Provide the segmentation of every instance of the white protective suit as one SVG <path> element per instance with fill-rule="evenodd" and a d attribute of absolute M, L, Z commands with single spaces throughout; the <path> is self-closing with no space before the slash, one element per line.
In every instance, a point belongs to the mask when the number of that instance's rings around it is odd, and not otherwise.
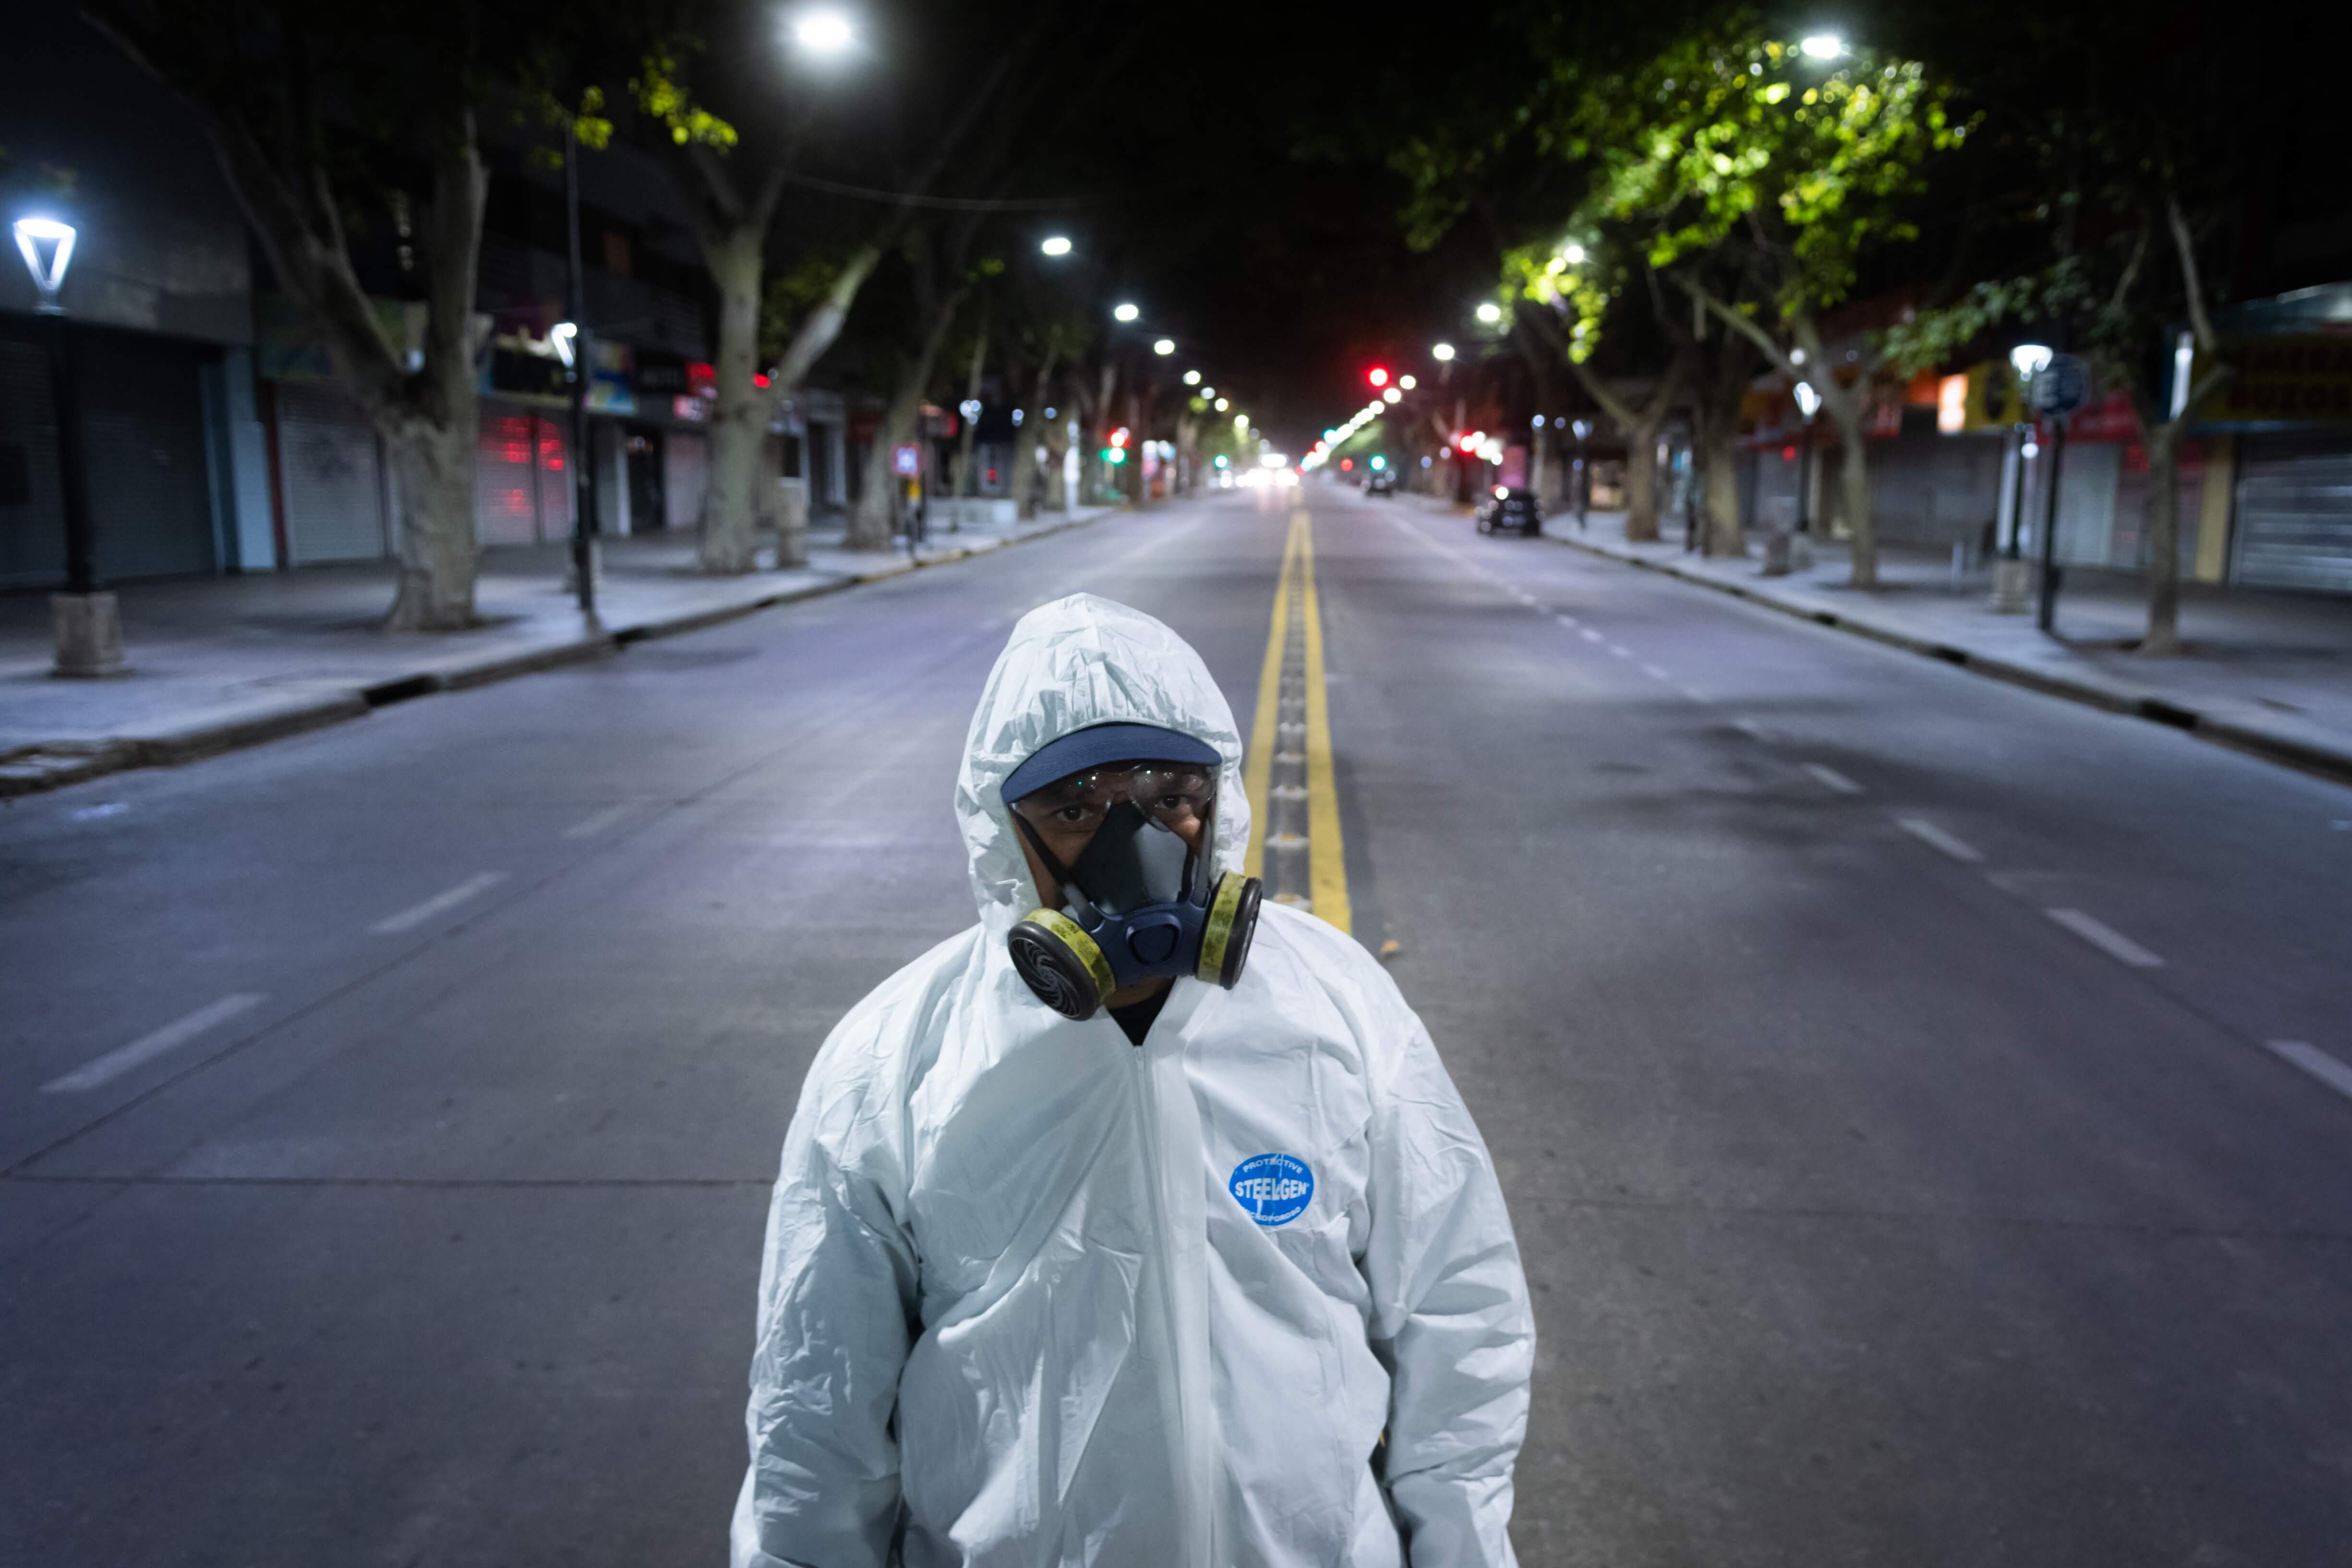
<path fill-rule="evenodd" d="M 1160 725 L 1202 739 L 1223 756 L 1212 850 L 1219 870 L 1241 868 L 1248 827 L 1231 711 L 1193 650 L 1151 617 L 1083 594 L 1040 607 L 1021 620 L 992 673 L 972 723 L 955 797 L 982 921 L 898 971 L 842 1020 L 811 1068 L 788 1133 L 769 1221 L 748 1418 L 751 1462 L 730 1530 L 735 1568 L 1089 1564 L 1113 1568 L 1509 1565 L 1513 1468 L 1528 1407 L 1533 1328 L 1519 1258 L 1490 1160 L 1423 1027 L 1361 945 L 1310 916 L 1269 901 L 1235 989 L 1181 978 L 1139 1048 L 1107 1013 L 1072 1023 L 1034 998 L 1009 962 L 1006 931 L 1038 900 L 998 788 L 1016 764 L 1058 736 L 1109 721 Z"/>

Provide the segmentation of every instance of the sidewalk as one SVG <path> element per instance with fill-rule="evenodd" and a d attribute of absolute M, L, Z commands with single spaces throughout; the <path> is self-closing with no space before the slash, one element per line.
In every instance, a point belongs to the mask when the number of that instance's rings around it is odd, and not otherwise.
<path fill-rule="evenodd" d="M 1546 520 L 1545 537 L 2036 689 L 2163 723 L 2328 777 L 2352 781 L 2352 599 L 2184 583 L 2179 625 L 2185 651 L 2179 658 L 2143 659 L 2127 651 L 2145 626 L 2145 584 L 2134 575 L 2069 567 L 2058 604 L 2059 639 L 2042 636 L 2032 616 L 1993 613 L 1989 565 L 1955 576 L 1949 558 L 1892 546 L 1881 548 L 1881 588 L 1865 594 L 1843 585 L 1851 566 L 1843 546 L 1818 546 L 1812 564 L 1779 578 L 1763 577 L 1759 542 L 1747 558 L 1707 558 L 1685 551 L 1678 521 L 1664 522 L 1664 541 L 1636 544 L 1624 540 L 1624 514 L 1594 512 L 1580 531 L 1571 513 Z"/>
<path fill-rule="evenodd" d="M 129 585 L 119 590 L 131 674 L 109 680 L 61 680 L 48 674 L 53 647 L 47 594 L 0 595 L 0 797 L 46 790 L 125 768 L 175 763 L 364 715 L 375 707 L 614 653 L 635 640 L 687 631 L 787 603 L 1094 522 L 1115 509 L 1086 508 L 1009 526 L 979 525 L 947 532 L 948 509 L 936 507 L 929 542 L 919 553 L 846 552 L 838 518 L 812 527 L 808 567 L 714 579 L 696 573 L 691 532 L 603 541 L 597 626 L 584 626 L 565 581 L 568 544 L 486 551 L 476 599 L 486 626 L 467 634 L 388 634 L 375 629 L 392 601 L 394 574 L 389 562 L 305 568 L 286 573 Z"/>

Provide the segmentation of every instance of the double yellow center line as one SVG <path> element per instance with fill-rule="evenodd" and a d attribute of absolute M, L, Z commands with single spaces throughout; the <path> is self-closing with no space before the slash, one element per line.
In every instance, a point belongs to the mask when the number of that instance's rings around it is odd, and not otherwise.
<path fill-rule="evenodd" d="M 1309 514 L 1303 509 L 1292 512 L 1275 600 L 1244 780 L 1254 816 L 1244 871 L 1265 879 L 1270 897 L 1304 907 L 1344 932 L 1352 927 L 1330 734 L 1322 634 L 1315 584 L 1313 535 Z"/>

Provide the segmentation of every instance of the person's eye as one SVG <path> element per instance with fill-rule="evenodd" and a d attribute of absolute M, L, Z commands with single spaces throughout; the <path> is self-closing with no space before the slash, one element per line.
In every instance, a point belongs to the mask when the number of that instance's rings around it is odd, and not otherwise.
<path fill-rule="evenodd" d="M 1054 813 L 1055 820 L 1068 826 L 1076 826 L 1085 822 L 1090 814 L 1089 807 L 1074 804 L 1062 806 Z"/>

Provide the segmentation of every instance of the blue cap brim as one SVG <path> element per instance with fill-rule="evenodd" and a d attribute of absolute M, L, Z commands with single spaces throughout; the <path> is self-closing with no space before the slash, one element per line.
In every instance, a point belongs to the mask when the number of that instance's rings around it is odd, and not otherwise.
<path fill-rule="evenodd" d="M 1066 776 L 1116 763 L 1168 762 L 1215 768 L 1223 763 L 1219 752 L 1197 738 L 1159 726 L 1133 723 L 1107 723 L 1081 730 L 1050 742 L 1018 765 L 1002 786 L 1001 798 L 1009 805 Z"/>

